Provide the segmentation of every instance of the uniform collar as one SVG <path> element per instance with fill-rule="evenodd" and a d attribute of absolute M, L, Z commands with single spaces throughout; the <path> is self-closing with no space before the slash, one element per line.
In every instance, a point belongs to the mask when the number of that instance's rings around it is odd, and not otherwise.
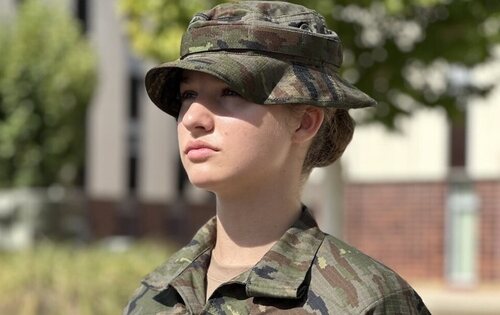
<path fill-rule="evenodd" d="M 285 233 L 281 238 L 263 257 L 254 267 L 231 281 L 246 285 L 247 296 L 260 297 L 267 297 L 297 299 L 301 296 L 303 284 L 307 285 L 307 275 L 317 252 L 325 236 L 319 229 L 315 221 L 305 206 L 300 217 Z M 145 278 L 142 282 L 147 286 L 159 291 L 163 290 L 196 260 L 214 246 L 216 233 L 216 218 L 214 217 L 205 224 L 196 234 L 191 242 L 171 257 L 167 263 L 161 266 Z"/>
<path fill-rule="evenodd" d="M 266 297 L 296 299 L 301 297 L 302 290 L 307 288 L 307 279 L 309 270 L 319 248 L 325 237 L 324 233 L 319 230 L 315 221 L 304 205 L 302 213 L 298 220 L 289 228 L 281 238 L 247 274 L 246 285 L 247 295 L 255 297 Z"/>
<path fill-rule="evenodd" d="M 216 233 L 216 217 L 213 217 L 203 226 L 199 229 L 193 238 L 190 243 L 171 256 L 167 262 L 159 267 L 147 276 L 142 282 L 149 287 L 159 291 L 166 289 L 170 283 L 203 254 L 213 247 L 215 243 Z"/>

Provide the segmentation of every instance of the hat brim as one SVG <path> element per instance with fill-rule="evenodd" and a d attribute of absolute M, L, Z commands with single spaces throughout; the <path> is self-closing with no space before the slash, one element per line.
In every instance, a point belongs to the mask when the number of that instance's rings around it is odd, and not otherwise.
<path fill-rule="evenodd" d="M 203 72 L 214 76 L 223 81 L 246 99 L 258 104 L 268 105 L 275 104 L 305 104 L 317 106 L 341 108 L 347 109 L 374 106 L 376 101 L 340 77 L 333 65 L 325 65 L 315 66 L 271 56 L 252 53 L 238 53 L 223 51 L 221 52 L 209 52 L 189 55 L 182 59 L 166 63 L 151 69 L 146 75 L 145 81 L 147 93 L 155 105 L 172 116 L 177 117 L 179 113 L 181 103 L 179 92 L 182 70 L 190 70 Z"/>

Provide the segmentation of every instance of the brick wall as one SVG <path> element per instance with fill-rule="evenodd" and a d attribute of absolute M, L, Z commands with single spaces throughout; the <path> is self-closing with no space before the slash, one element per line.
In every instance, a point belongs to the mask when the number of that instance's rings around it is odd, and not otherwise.
<path fill-rule="evenodd" d="M 183 245 L 188 242 L 199 228 L 211 217 L 215 214 L 214 200 L 208 200 L 206 204 L 194 205 L 183 204 L 169 205 L 158 203 L 142 203 L 132 200 L 121 202 L 109 200 L 91 200 L 88 204 L 88 209 L 87 213 L 91 239 L 96 240 L 112 236 L 121 235 L 132 236 L 141 238 L 164 239 Z"/>
<path fill-rule="evenodd" d="M 407 279 L 428 279 L 444 280 L 444 248 L 445 206 L 447 187 L 445 183 L 392 183 L 348 184 L 345 189 L 345 237 L 346 241 L 395 270 Z M 214 204 L 211 200 L 205 205 L 187 205 L 176 210 L 187 215 L 175 216 L 176 209 L 160 204 L 137 204 L 137 210 L 133 216 L 118 202 L 94 200 L 88 203 L 90 229 L 94 239 L 115 235 L 132 235 L 142 237 L 163 237 L 182 245 L 188 241 L 199 227 L 214 214 Z M 482 282 L 500 282 L 500 181 L 483 181 L 475 184 L 475 188 L 480 200 L 480 232 L 479 275 Z"/>
<path fill-rule="evenodd" d="M 118 208 L 117 202 L 112 200 L 92 200 L 88 202 L 88 208 L 87 215 L 90 233 L 90 237 L 93 239 L 99 239 L 111 236 L 120 234 L 120 228 L 118 225 L 117 206 Z"/>
<path fill-rule="evenodd" d="M 444 280 L 444 249 L 444 224 L 447 187 L 445 183 L 374 183 L 369 184 L 350 184 L 346 186 L 345 207 L 346 240 L 353 245 L 392 268 L 408 279 L 431 279 Z M 474 186 L 480 200 L 479 235 L 479 281 L 484 282 L 500 282 L 500 181 L 479 181 Z"/>
<path fill-rule="evenodd" d="M 404 277 L 409 279 L 424 278 L 438 279 L 443 278 L 444 270 L 444 237 L 443 233 L 444 225 L 444 203 L 446 196 L 446 186 L 441 183 L 392 183 L 388 184 L 353 184 L 347 185 L 345 192 L 346 239 L 349 243 L 394 269 Z"/>
<path fill-rule="evenodd" d="M 475 187 L 480 199 L 480 238 L 481 242 L 480 249 L 480 276 L 482 280 L 500 282 L 500 181 L 484 181 L 476 183 Z"/>

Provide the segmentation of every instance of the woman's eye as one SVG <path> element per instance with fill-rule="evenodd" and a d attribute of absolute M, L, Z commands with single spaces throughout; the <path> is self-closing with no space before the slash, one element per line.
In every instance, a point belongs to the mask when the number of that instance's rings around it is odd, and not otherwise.
<path fill-rule="evenodd" d="M 230 96 L 241 97 L 241 95 L 233 90 L 228 88 L 226 88 L 225 90 L 224 88 L 222 95 L 225 96 Z"/>
<path fill-rule="evenodd" d="M 185 92 L 181 92 L 181 101 L 188 100 L 186 99 L 191 99 L 196 97 L 196 93 L 193 91 L 183 91 Z"/>

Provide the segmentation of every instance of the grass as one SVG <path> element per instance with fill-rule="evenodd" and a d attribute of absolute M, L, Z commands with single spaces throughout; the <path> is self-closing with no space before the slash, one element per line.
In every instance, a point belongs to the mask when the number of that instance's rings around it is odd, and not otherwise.
<path fill-rule="evenodd" d="M 77 248 L 62 244 L 42 243 L 29 250 L 14 252 L 0 252 L 0 310 L 0 314 L 39 315 L 98 315 L 121 314 L 130 296 L 138 286 L 141 278 L 164 261 L 171 251 L 168 247 L 151 243 L 138 243 L 123 251 L 111 251 L 105 247 L 96 245 Z"/>

